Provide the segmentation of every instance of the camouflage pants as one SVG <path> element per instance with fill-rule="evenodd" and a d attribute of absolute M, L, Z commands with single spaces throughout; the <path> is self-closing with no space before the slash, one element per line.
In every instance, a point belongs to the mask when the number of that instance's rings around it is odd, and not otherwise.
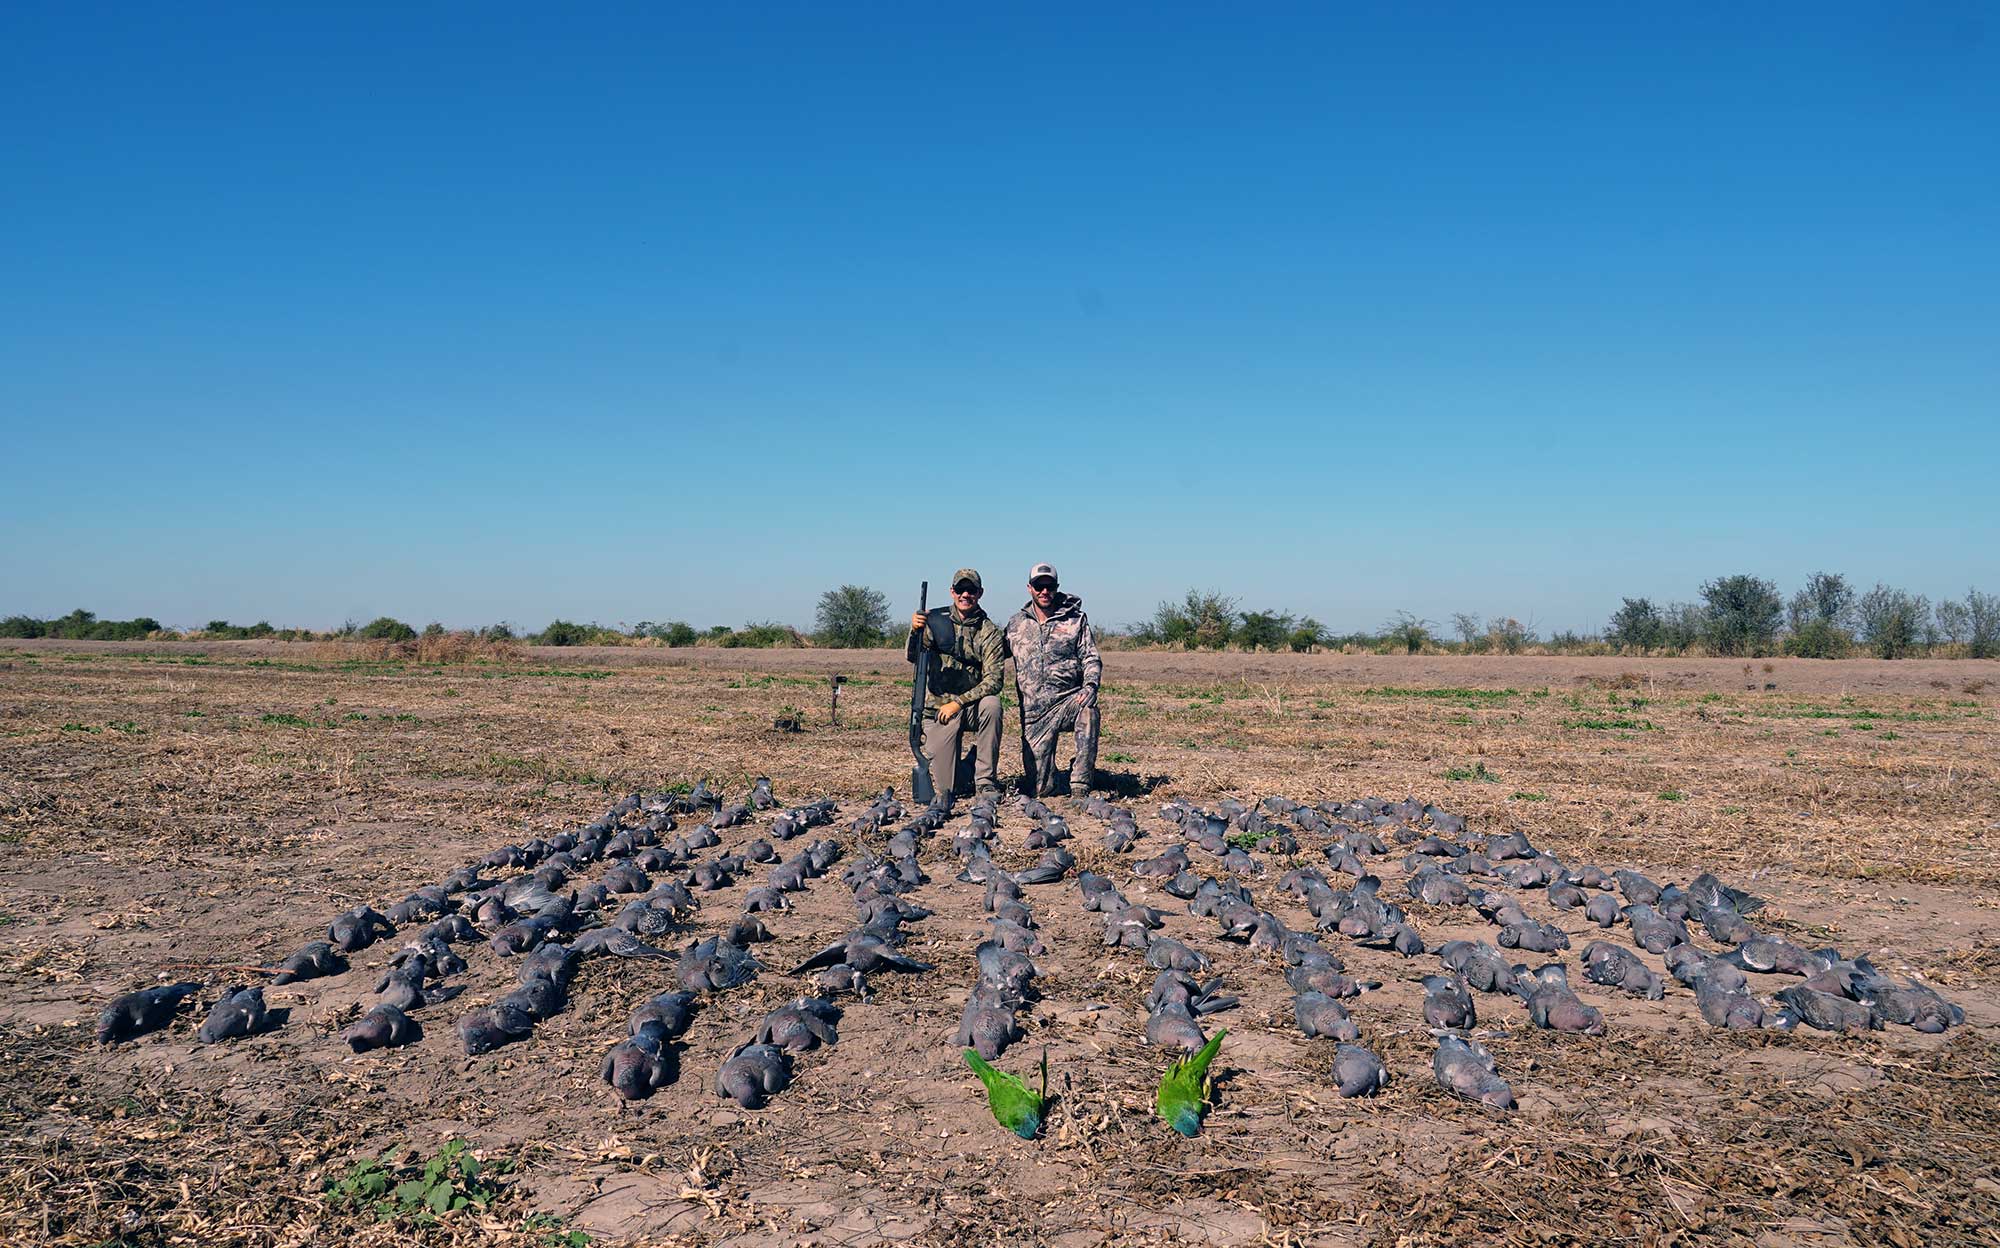
<path fill-rule="evenodd" d="M 1027 796 L 1054 796 L 1058 768 L 1056 755 L 1059 738 L 1065 732 L 1073 732 L 1075 752 L 1069 774 L 1069 790 L 1074 793 L 1087 792 L 1094 778 L 1100 718 L 1098 706 L 1082 706 L 1083 689 L 1078 688 L 1032 723 L 1024 718 L 1022 723 L 1023 791 Z"/>
<path fill-rule="evenodd" d="M 924 749 L 935 791 L 940 794 L 954 792 L 964 738 L 970 733 L 975 747 L 973 771 L 977 788 L 997 787 L 997 759 L 1003 716 L 1001 698 L 991 695 L 963 708 L 949 723 L 941 724 L 928 716 L 923 723 Z"/>

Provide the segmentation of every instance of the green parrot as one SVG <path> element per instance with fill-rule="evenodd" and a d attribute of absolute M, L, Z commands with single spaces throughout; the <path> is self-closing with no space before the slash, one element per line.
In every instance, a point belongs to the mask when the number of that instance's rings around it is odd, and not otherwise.
<path fill-rule="evenodd" d="M 1041 1090 L 1039 1094 L 1029 1089 L 1021 1078 L 997 1070 L 981 1058 L 975 1050 L 965 1049 L 965 1060 L 984 1085 L 992 1114 L 999 1123 L 1023 1139 L 1033 1139 L 1040 1129 L 1047 1096 L 1048 1066 L 1046 1046 L 1041 1059 Z"/>
<path fill-rule="evenodd" d="M 1218 1031 L 1194 1056 L 1173 1062 L 1162 1078 L 1156 1100 L 1157 1113 L 1175 1130 L 1191 1138 L 1199 1133 L 1208 1086 L 1207 1073 L 1227 1030 Z"/>

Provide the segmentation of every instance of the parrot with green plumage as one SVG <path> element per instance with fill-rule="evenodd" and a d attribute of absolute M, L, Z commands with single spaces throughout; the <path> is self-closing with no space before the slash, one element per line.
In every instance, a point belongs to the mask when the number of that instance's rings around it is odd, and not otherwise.
<path fill-rule="evenodd" d="M 1160 1084 L 1156 1100 L 1157 1112 L 1174 1130 L 1190 1138 L 1199 1133 L 1208 1087 L 1208 1070 L 1228 1030 L 1216 1032 L 1192 1057 L 1174 1062 L 1167 1070 Z"/>
<path fill-rule="evenodd" d="M 1040 1129 L 1047 1096 L 1048 1062 L 1046 1046 L 1041 1059 L 1041 1093 L 1034 1092 L 1018 1077 L 999 1071 L 983 1060 L 974 1049 L 965 1049 L 964 1059 L 985 1086 L 990 1109 L 996 1121 L 1024 1140 L 1033 1139 Z"/>

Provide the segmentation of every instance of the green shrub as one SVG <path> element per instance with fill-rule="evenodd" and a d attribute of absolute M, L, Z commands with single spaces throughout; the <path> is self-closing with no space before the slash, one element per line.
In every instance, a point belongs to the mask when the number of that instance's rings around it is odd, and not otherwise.
<path fill-rule="evenodd" d="M 1661 646 L 1667 631 L 1666 622 L 1650 600 L 1643 598 L 1622 598 L 1620 609 L 1611 617 L 1605 631 L 1605 640 L 1619 651 L 1643 654 Z"/>
<path fill-rule="evenodd" d="M 1408 654 L 1417 654 L 1430 639 L 1431 621 L 1417 617 L 1406 611 L 1398 611 L 1392 620 L 1385 624 L 1382 642 L 1392 649 L 1399 649 Z"/>
<path fill-rule="evenodd" d="M 1237 601 L 1218 592 L 1189 589 L 1179 603 L 1161 601 L 1150 624 L 1141 626 L 1147 640 L 1188 649 L 1221 649 L 1229 645 L 1235 630 Z"/>
<path fill-rule="evenodd" d="M 1773 582 L 1745 574 L 1716 578 L 1702 586 L 1701 593 L 1707 605 L 1707 630 L 1705 639 L 1713 652 L 1721 656 L 1755 656 L 1770 653 L 1783 613 L 1783 603 Z"/>
<path fill-rule="evenodd" d="M 889 632 L 890 620 L 887 597 L 879 591 L 859 585 L 844 585 L 823 593 L 816 610 L 816 639 L 823 645 L 845 648 L 866 648 L 880 645 Z"/>
<path fill-rule="evenodd" d="M 1309 616 L 1299 620 L 1287 639 L 1288 646 L 1295 653 L 1310 652 L 1325 645 L 1327 640 L 1327 630 L 1315 619 Z"/>
<path fill-rule="evenodd" d="M 384 616 L 377 618 L 358 630 L 358 636 L 366 640 L 378 640 L 396 642 L 414 640 L 417 635 L 416 630 L 409 625 L 391 617 Z"/>
<path fill-rule="evenodd" d="M 1852 648 L 1853 640 L 1847 632 L 1832 622 L 1817 618 L 1808 618 L 1784 641 L 1783 650 L 1787 656 L 1821 659 L 1836 659 L 1845 657 Z"/>
<path fill-rule="evenodd" d="M 1241 613 L 1237 618 L 1240 622 L 1234 633 L 1235 641 L 1247 651 L 1265 650 L 1274 651 L 1285 648 L 1293 631 L 1294 618 L 1289 612 L 1258 611 Z"/>
<path fill-rule="evenodd" d="M 1855 609 L 1860 636 L 1875 656 L 1886 659 L 1905 658 L 1920 645 L 1928 642 L 1932 627 L 1931 605 L 1924 596 L 1911 594 L 1903 590 L 1878 584 L 1860 598 Z"/>

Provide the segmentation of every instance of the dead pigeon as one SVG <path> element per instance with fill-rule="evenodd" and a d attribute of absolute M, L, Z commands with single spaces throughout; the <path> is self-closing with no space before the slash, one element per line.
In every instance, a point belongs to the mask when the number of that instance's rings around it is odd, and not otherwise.
<path fill-rule="evenodd" d="M 1476 1012 L 1473 999 L 1464 981 L 1457 976 L 1433 976 L 1425 976 L 1420 982 L 1426 993 L 1423 1005 L 1423 1017 L 1430 1026 L 1450 1030 L 1468 1030 L 1476 1026 Z"/>
<path fill-rule="evenodd" d="M 355 952 L 375 942 L 379 938 L 394 934 L 395 928 L 385 917 L 368 906 L 361 905 L 336 917 L 328 927 L 328 941 L 342 952 Z"/>
<path fill-rule="evenodd" d="M 770 1097 L 789 1085 L 791 1069 L 790 1060 L 783 1050 L 768 1044 L 752 1043 L 735 1049 L 722 1064 L 717 1076 L 716 1091 L 721 1097 L 734 1099 L 745 1109 L 762 1108 Z"/>
<path fill-rule="evenodd" d="M 1195 1052 L 1205 1046 L 1207 1038 L 1196 1021 L 1193 1011 L 1183 1004 L 1167 1001 L 1149 1013 L 1144 1031 L 1147 1041 L 1160 1047 Z"/>
<path fill-rule="evenodd" d="M 460 1019 L 458 1026 L 465 1052 L 469 1056 L 479 1055 L 526 1037 L 532 1032 L 534 1020 L 526 1009 L 504 1000 L 493 1006 L 472 1010 Z"/>
<path fill-rule="evenodd" d="M 1238 1004 L 1238 997 L 1219 995 L 1220 979 L 1215 979 L 1203 984 L 1178 971 L 1162 969 L 1156 977 L 1144 1003 L 1150 1012 L 1166 1005 L 1179 1005 L 1194 1015 L 1205 1015 L 1232 1008 Z"/>
<path fill-rule="evenodd" d="M 1584 977 L 1595 983 L 1620 989 L 1632 995 L 1651 1000 L 1663 999 L 1664 987 L 1661 977 L 1650 969 L 1635 955 L 1623 947 L 1599 940 L 1590 942 L 1583 952 Z"/>
<path fill-rule="evenodd" d="M 1587 898 L 1582 889 L 1565 881 L 1557 880 L 1550 883 L 1545 891 L 1549 904 L 1559 909 L 1568 910 L 1587 905 Z"/>
<path fill-rule="evenodd" d="M 1171 969 L 1201 974 L 1209 969 L 1210 961 L 1206 956 L 1177 940 L 1157 936 L 1147 945 L 1145 959 L 1148 966 L 1157 969 Z"/>
<path fill-rule="evenodd" d="M 1624 907 L 1623 912 L 1631 926 L 1635 943 L 1648 952 L 1662 954 L 1674 945 L 1689 943 L 1690 937 L 1684 926 L 1661 915 L 1650 904 L 1634 903 Z"/>
<path fill-rule="evenodd" d="M 1577 997 L 1568 984 L 1566 970 L 1561 964 L 1550 963 L 1531 972 L 1526 966 L 1517 966 L 1515 990 L 1527 1005 L 1530 1019 L 1536 1026 L 1558 1031 L 1603 1036 L 1606 1026 L 1600 1012 Z"/>
<path fill-rule="evenodd" d="M 1599 893 L 1590 899 L 1585 909 L 1586 918 L 1600 927 L 1607 929 L 1617 925 L 1623 913 L 1614 898 L 1605 893 Z"/>
<path fill-rule="evenodd" d="M 628 1034 L 637 1034 L 641 1027 L 650 1024 L 658 1026 L 667 1040 L 677 1039 L 687 1031 L 699 1006 L 699 1000 L 692 992 L 674 991 L 652 997 L 634 1009 L 628 1020 Z"/>
<path fill-rule="evenodd" d="M 1531 952 L 1550 953 L 1569 948 L 1571 943 L 1566 933 L 1554 926 L 1530 920 L 1524 923 L 1511 923 L 1501 928 L 1496 937 L 1497 944 L 1504 948 L 1516 948 Z"/>
<path fill-rule="evenodd" d="M 1295 1022 L 1308 1039 L 1324 1037 L 1347 1042 L 1359 1040 L 1359 1029 L 1346 1010 L 1339 1002 L 1323 994 L 1309 991 L 1297 994 L 1293 1000 Z"/>
<path fill-rule="evenodd" d="M 1384 1087 L 1387 1081 L 1386 1071 L 1380 1059 L 1369 1049 L 1350 1043 L 1336 1044 L 1334 1060 L 1331 1073 L 1339 1095 L 1343 1098 L 1370 1095 Z"/>
<path fill-rule="evenodd" d="M 755 915 L 746 914 L 738 917 L 725 932 L 722 938 L 724 942 L 745 949 L 753 943 L 767 942 L 775 938 L 761 918 Z"/>
<path fill-rule="evenodd" d="M 1761 935 L 1758 930 L 1733 909 L 1717 906 L 1700 910 L 1696 917 L 1712 940 L 1724 945 L 1740 945 Z"/>
<path fill-rule="evenodd" d="M 802 997 L 765 1015 L 755 1032 L 756 1043 L 775 1045 L 793 1054 L 808 1052 L 822 1044 L 833 1046 L 837 1041 L 835 1025 L 841 1011 L 831 1002 L 823 999 Z"/>
<path fill-rule="evenodd" d="M 159 1030 L 171 1021 L 183 1002 L 201 990 L 200 984 L 161 984 L 156 988 L 145 988 L 113 998 L 98 1017 L 98 1044 L 112 1044 Z"/>
<path fill-rule="evenodd" d="M 688 945 L 681 953 L 678 980 L 682 988 L 691 992 L 720 991 L 738 986 L 752 979 L 761 965 L 747 949 L 715 936 Z"/>
<path fill-rule="evenodd" d="M 1838 955 L 1829 950 L 1809 952 L 1779 937 L 1757 936 L 1722 957 L 1747 971 L 1807 976 L 1827 968 L 1839 960 Z"/>
<path fill-rule="evenodd" d="M 1457 906 L 1468 904 L 1470 893 L 1463 881 L 1442 873 L 1433 867 L 1426 866 L 1409 878 L 1406 887 L 1410 896 L 1427 904 Z"/>
<path fill-rule="evenodd" d="M 623 958 L 659 960 L 672 960 L 676 955 L 643 942 L 630 932 L 616 927 L 590 929 L 568 946 L 573 954 L 580 957 L 601 954 L 608 954 Z"/>
<path fill-rule="evenodd" d="M 1765 1022 L 1765 1012 L 1761 1004 L 1745 990 L 1726 986 L 1719 976 L 1704 975 L 1694 985 L 1698 1010 L 1711 1026 L 1722 1029 L 1739 1030 L 1759 1029 Z"/>
<path fill-rule="evenodd" d="M 1936 1034 L 1963 1023 L 1964 1015 L 1962 1008 L 1946 1000 L 1928 985 L 1913 980 L 1900 985 L 1881 975 L 1858 976 L 1854 984 L 1857 997 L 1882 1021 L 1905 1025 L 1923 1033 Z"/>
<path fill-rule="evenodd" d="M 1747 978 L 1738 966 L 1724 958 L 1707 955 L 1688 944 L 1672 946 L 1663 956 L 1669 971 L 1684 985 L 1694 987 L 1705 977 L 1716 979 L 1718 987 L 1726 991 L 1747 991 Z"/>
<path fill-rule="evenodd" d="M 665 1030 L 659 1023 L 649 1021 L 607 1052 L 600 1066 L 600 1075 L 625 1101 L 643 1100 L 673 1081 L 676 1075 L 675 1062 Z"/>
<path fill-rule="evenodd" d="M 1482 992 L 1513 992 L 1515 984 L 1513 965 L 1494 947 L 1483 942 L 1453 941 L 1439 949 L 1439 956 L 1447 968 L 1456 972 L 1472 987 Z"/>
<path fill-rule="evenodd" d="M 1450 1032 L 1441 1035 L 1433 1063 L 1434 1076 L 1441 1087 L 1458 1095 L 1502 1109 L 1514 1109 L 1515 1099 L 1512 1090 L 1497 1074 L 1496 1065 L 1490 1053 L 1476 1041 Z"/>
<path fill-rule="evenodd" d="M 418 1037 L 418 1025 L 394 1004 L 381 1003 L 376 1005 L 342 1033 L 342 1038 L 356 1054 L 379 1048 L 397 1047 Z"/>
<path fill-rule="evenodd" d="M 987 1061 L 997 1060 L 1011 1043 L 1020 1036 L 1014 1008 L 1015 1000 L 994 986 L 981 983 L 969 995 L 955 1040 L 956 1046 L 973 1048 Z"/>
<path fill-rule="evenodd" d="M 305 945 L 282 963 L 272 981 L 276 986 L 341 973 L 347 969 L 347 963 L 334 950 L 330 942 L 314 941 Z"/>
<path fill-rule="evenodd" d="M 438 919 L 425 927 L 420 934 L 421 938 L 449 944 L 467 942 L 478 939 L 478 934 L 469 920 L 463 914 L 451 914 Z"/>
<path fill-rule="evenodd" d="M 1017 923 L 996 917 L 991 926 L 992 938 L 1008 951 L 1032 955 L 1047 951 L 1032 930 Z"/>
<path fill-rule="evenodd" d="M 866 973 L 888 970 L 915 972 L 929 971 L 931 967 L 902 955 L 890 943 L 878 936 L 864 932 L 857 932 L 830 945 L 797 966 L 790 973 L 796 975 L 806 971 L 841 964 L 845 964 Z"/>
<path fill-rule="evenodd" d="M 1686 891 L 1692 902 L 1700 909 L 1728 908 L 1740 915 L 1750 915 L 1765 905 L 1764 900 L 1723 884 L 1714 874 L 1704 873 L 1690 883 Z"/>
<path fill-rule="evenodd" d="M 772 887 L 764 886 L 747 891 L 744 898 L 744 912 L 756 912 L 789 910 L 791 907 L 782 891 Z"/>
<path fill-rule="evenodd" d="M 825 996 L 835 996 L 843 992 L 853 994 L 867 1001 L 870 996 L 865 973 L 844 964 L 822 969 L 812 982 L 816 991 Z"/>
<path fill-rule="evenodd" d="M 197 1036 L 203 1044 L 212 1044 L 257 1033 L 270 1026 L 262 988 L 233 988 L 226 988 L 198 1029 Z"/>
<path fill-rule="evenodd" d="M 428 972 L 428 959 L 418 953 L 399 966 L 391 967 L 378 981 L 375 987 L 382 1003 L 392 1004 L 405 1012 L 421 1008 L 427 1003 L 423 985 Z"/>
<path fill-rule="evenodd" d="M 1660 886 L 1638 872 L 1625 869 L 1618 869 L 1612 873 L 1619 891 L 1630 904 L 1653 906 L 1659 901 L 1662 891 Z"/>
<path fill-rule="evenodd" d="M 981 982 L 999 989 L 1007 996 L 1017 1000 L 1025 997 L 1039 972 L 1027 955 L 1009 951 L 991 940 L 979 945 L 975 952 Z"/>
<path fill-rule="evenodd" d="M 1867 1005 L 1862 1002 L 1814 990 L 1801 985 L 1793 985 L 1775 994 L 1778 1001 L 1791 1009 L 1798 1019 L 1814 1029 L 1833 1032 L 1854 1033 L 1882 1028 L 1882 1022 Z"/>
<path fill-rule="evenodd" d="M 1315 992 L 1337 999 L 1351 998 L 1382 987 L 1380 981 L 1366 981 L 1352 978 L 1330 966 L 1302 965 L 1286 969 L 1285 979 L 1295 992 Z"/>
<path fill-rule="evenodd" d="M 524 978 L 518 987 L 501 998 L 497 1005 L 522 1012 L 535 1021 L 545 1020 L 560 1012 L 566 1004 L 566 988 L 564 982 L 553 978 L 536 976 Z"/>

